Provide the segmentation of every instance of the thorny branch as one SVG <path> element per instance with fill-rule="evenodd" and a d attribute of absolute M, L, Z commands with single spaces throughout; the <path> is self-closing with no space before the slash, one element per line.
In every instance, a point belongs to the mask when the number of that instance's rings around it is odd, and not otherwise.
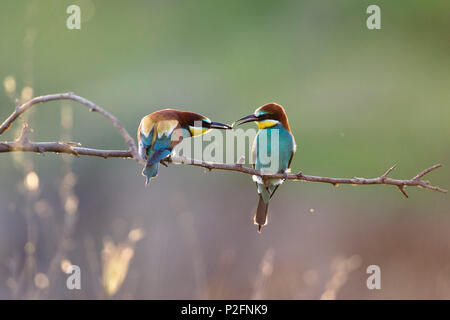
<path fill-rule="evenodd" d="M 75 155 L 85 155 L 105 157 L 128 157 L 128 155 L 134 158 L 139 159 L 136 146 L 134 140 L 116 117 L 90 101 L 73 93 L 68 93 L 54 94 L 36 97 L 32 99 L 20 106 L 16 107 L 15 111 L 0 125 L 0 135 L 7 130 L 14 121 L 23 113 L 35 105 L 41 103 L 58 100 L 72 100 L 88 107 L 91 112 L 98 112 L 108 119 L 116 128 L 129 146 L 129 150 L 127 154 L 123 152 L 111 150 L 98 150 L 78 147 L 74 146 L 69 143 L 55 142 L 30 143 L 26 138 L 26 134 L 22 136 L 27 140 L 8 143 L 0 143 L 0 152 L 22 151 L 35 152 L 46 152 L 69 153 Z"/>
<path fill-rule="evenodd" d="M 138 154 L 135 141 L 121 124 L 118 119 L 106 111 L 90 101 L 73 93 L 64 93 L 60 94 L 54 94 L 36 97 L 20 106 L 16 107 L 15 111 L 6 119 L 0 127 L 0 135 L 9 128 L 14 121 L 24 112 L 36 104 L 58 100 L 72 100 L 80 103 L 86 106 L 92 111 L 98 112 L 111 121 L 129 146 L 129 150 L 105 150 L 88 148 L 82 147 L 79 143 L 67 142 L 30 142 L 27 136 L 28 126 L 24 125 L 22 133 L 16 141 L 10 142 L 0 142 L 0 153 L 5 152 L 34 152 L 41 153 L 50 152 L 71 154 L 77 156 L 85 155 L 106 158 L 135 158 L 139 163 L 143 161 Z M 446 190 L 436 186 L 432 186 L 429 181 L 421 180 L 424 176 L 432 171 L 441 167 L 443 165 L 437 164 L 428 168 L 419 173 L 411 179 L 402 180 L 389 178 L 388 176 L 397 166 L 390 167 L 382 176 L 374 178 L 362 178 L 358 177 L 350 178 L 335 178 L 306 175 L 301 172 L 294 174 L 264 174 L 257 170 L 241 165 L 243 163 L 229 164 L 201 161 L 187 158 L 183 156 L 171 156 L 166 162 L 178 164 L 182 164 L 202 167 L 210 170 L 225 170 L 260 176 L 264 179 L 273 178 L 302 181 L 328 183 L 336 186 L 340 184 L 363 185 L 371 185 L 380 184 L 396 186 L 408 198 L 405 187 L 410 186 L 422 187 L 431 190 L 446 193 Z"/>

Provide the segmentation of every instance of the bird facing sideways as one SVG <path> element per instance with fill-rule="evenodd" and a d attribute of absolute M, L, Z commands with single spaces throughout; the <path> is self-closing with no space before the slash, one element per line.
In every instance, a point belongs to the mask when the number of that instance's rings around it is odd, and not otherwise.
<path fill-rule="evenodd" d="M 236 123 L 239 125 L 250 122 L 255 122 L 258 126 L 259 130 L 254 140 L 252 150 L 252 160 L 253 168 L 259 170 L 263 173 L 272 174 L 281 173 L 286 174 L 290 171 L 290 167 L 296 148 L 295 140 L 291 132 L 287 116 L 283 107 L 275 103 L 270 103 L 260 107 L 252 114 L 239 119 Z M 264 181 L 260 176 L 253 176 L 253 179 L 256 183 L 259 196 L 258 206 L 254 218 L 254 222 L 258 227 L 258 231 L 260 234 L 262 226 L 267 224 L 268 209 L 269 201 L 284 179 L 267 179 Z M 270 163 L 263 157 L 268 156 Z M 278 134 L 274 134 L 276 129 Z"/>
<path fill-rule="evenodd" d="M 146 161 L 146 165 L 142 172 L 146 179 L 146 185 L 151 179 L 157 175 L 160 161 L 164 164 L 164 159 L 171 155 L 173 148 L 181 142 L 185 138 L 203 135 L 212 129 L 232 129 L 229 125 L 217 122 L 212 122 L 209 118 L 197 113 L 184 111 L 173 109 L 164 109 L 152 113 L 142 118 L 137 133 L 139 156 Z"/>

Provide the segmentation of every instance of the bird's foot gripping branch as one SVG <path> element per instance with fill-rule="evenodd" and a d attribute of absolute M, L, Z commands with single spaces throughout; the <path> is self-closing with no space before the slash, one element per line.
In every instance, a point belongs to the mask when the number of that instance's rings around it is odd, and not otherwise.
<path fill-rule="evenodd" d="M 28 126 L 25 124 L 21 134 L 15 141 L 8 141 L 0 142 L 0 153 L 13 152 L 27 152 L 44 153 L 49 152 L 71 154 L 75 156 L 92 156 L 104 158 L 131 158 L 141 163 L 145 163 L 139 154 L 134 140 L 118 119 L 108 112 L 92 102 L 73 93 L 61 93 L 36 97 L 28 101 L 21 106 L 17 106 L 10 116 L 0 125 L 0 135 L 6 131 L 20 115 L 34 106 L 50 101 L 63 100 L 71 100 L 79 103 L 87 107 L 90 111 L 99 113 L 109 120 L 122 136 L 128 146 L 128 150 L 106 150 L 82 147 L 79 143 L 54 141 L 52 142 L 33 142 L 28 139 Z M 199 161 L 180 156 L 172 155 L 162 160 L 168 163 L 173 163 L 189 165 L 201 167 L 211 170 L 223 170 L 239 172 L 245 174 L 258 176 L 264 179 L 272 178 L 290 180 L 313 182 L 328 183 L 336 186 L 340 184 L 361 185 L 373 185 L 377 184 L 392 185 L 396 187 L 407 197 L 405 187 L 420 187 L 431 190 L 446 193 L 446 190 L 436 186 L 432 186 L 429 181 L 423 180 L 424 176 L 432 171 L 441 167 L 440 163 L 422 171 L 412 178 L 404 180 L 390 178 L 389 175 L 396 167 L 392 167 L 379 177 L 373 178 L 336 178 L 307 175 L 302 173 L 294 174 L 265 174 L 255 169 L 243 166 L 242 163 L 230 164 L 219 163 L 204 161 Z"/>

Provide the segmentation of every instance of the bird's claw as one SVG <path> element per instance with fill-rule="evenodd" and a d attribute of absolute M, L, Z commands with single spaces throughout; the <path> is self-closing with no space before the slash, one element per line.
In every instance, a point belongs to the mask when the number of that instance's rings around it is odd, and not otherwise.
<path fill-rule="evenodd" d="M 163 166 L 168 167 L 168 165 L 165 159 L 161 160 L 160 162 Z"/>
<path fill-rule="evenodd" d="M 165 158 L 161 160 L 160 161 L 160 162 L 163 166 L 168 167 L 168 165 L 171 161 L 171 157 L 170 155 Z"/>

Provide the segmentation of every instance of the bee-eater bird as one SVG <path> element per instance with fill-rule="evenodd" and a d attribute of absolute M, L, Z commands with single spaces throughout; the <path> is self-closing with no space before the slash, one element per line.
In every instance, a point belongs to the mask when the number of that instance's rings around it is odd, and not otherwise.
<path fill-rule="evenodd" d="M 256 122 L 259 128 L 259 130 L 254 140 L 252 150 L 252 163 L 254 168 L 264 173 L 272 174 L 279 173 L 287 174 L 290 170 L 290 165 L 294 154 L 296 150 L 296 146 L 294 138 L 291 132 L 287 116 L 283 107 L 275 103 L 270 103 L 260 107 L 252 114 L 239 119 L 236 123 L 239 125 L 250 122 Z M 254 218 L 254 222 L 258 227 L 258 231 L 260 234 L 262 226 L 267 225 L 268 207 L 269 201 L 277 189 L 285 179 L 267 179 L 264 181 L 260 176 L 253 176 L 253 179 L 256 183 L 259 196 L 258 206 Z M 264 157 L 270 158 L 270 163 L 264 159 Z"/>
<path fill-rule="evenodd" d="M 146 161 L 146 165 L 142 172 L 146 179 L 146 185 L 151 179 L 157 175 L 160 161 L 164 164 L 164 159 L 168 157 L 172 152 L 173 148 L 185 138 L 203 135 L 212 129 L 232 129 L 229 125 L 217 122 L 213 122 L 208 118 L 198 113 L 182 111 L 174 109 L 164 109 L 152 113 L 142 118 L 137 133 L 139 156 Z"/>

